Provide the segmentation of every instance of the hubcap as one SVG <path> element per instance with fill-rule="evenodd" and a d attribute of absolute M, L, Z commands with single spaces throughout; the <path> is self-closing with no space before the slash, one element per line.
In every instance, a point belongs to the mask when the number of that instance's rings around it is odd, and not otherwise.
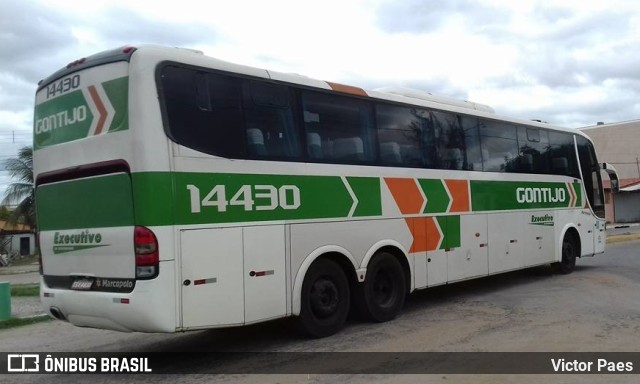
<path fill-rule="evenodd" d="M 574 253 L 573 244 L 570 242 L 565 242 L 563 245 L 563 262 L 566 264 L 571 264 L 573 261 L 575 257 Z"/>
<path fill-rule="evenodd" d="M 317 318 L 327 318 L 334 314 L 337 310 L 339 302 L 339 292 L 335 283 L 331 280 L 320 277 L 313 284 L 310 291 L 310 303 L 312 311 Z"/>
<path fill-rule="evenodd" d="M 386 306 L 390 305 L 394 298 L 395 288 L 393 280 L 387 271 L 381 269 L 375 276 L 373 283 L 373 296 L 376 303 L 380 306 Z"/>

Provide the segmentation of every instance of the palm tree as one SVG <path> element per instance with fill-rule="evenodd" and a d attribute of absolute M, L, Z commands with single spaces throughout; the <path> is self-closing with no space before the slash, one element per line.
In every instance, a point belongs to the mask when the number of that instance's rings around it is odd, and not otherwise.
<path fill-rule="evenodd" d="M 28 146 L 20 149 L 17 158 L 10 158 L 4 162 L 4 167 L 9 172 L 12 179 L 17 180 L 10 184 L 6 191 L 2 204 L 7 205 L 18 204 L 9 218 L 9 222 L 14 223 L 23 223 L 34 229 L 36 224 L 35 219 L 35 193 L 33 171 L 33 148 Z"/>

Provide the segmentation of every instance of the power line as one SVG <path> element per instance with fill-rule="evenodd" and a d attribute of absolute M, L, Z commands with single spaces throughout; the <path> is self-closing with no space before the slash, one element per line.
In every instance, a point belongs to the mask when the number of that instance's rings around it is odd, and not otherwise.
<path fill-rule="evenodd" d="M 18 139 L 33 135 L 33 132 L 29 130 L 2 130 L 4 131 L 0 131 L 0 138 L 14 142 Z"/>
<path fill-rule="evenodd" d="M 0 145 L 12 145 L 31 144 L 32 142 L 33 141 L 19 140 L 21 141 L 9 142 L 2 142 L 2 140 L 0 140 Z"/>

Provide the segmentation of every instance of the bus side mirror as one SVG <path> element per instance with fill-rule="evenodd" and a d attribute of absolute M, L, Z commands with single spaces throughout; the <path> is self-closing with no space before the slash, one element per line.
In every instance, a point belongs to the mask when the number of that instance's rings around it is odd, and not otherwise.
<path fill-rule="evenodd" d="M 606 163 L 602 163 L 601 168 L 603 170 L 607 173 L 610 179 L 611 189 L 612 193 L 618 193 L 619 191 L 619 181 L 618 177 L 617 172 L 614 167 L 610 164 Z"/>

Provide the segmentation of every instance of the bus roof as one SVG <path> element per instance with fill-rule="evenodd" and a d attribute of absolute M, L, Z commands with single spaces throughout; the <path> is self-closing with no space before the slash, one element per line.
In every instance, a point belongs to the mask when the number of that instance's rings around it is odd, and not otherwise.
<path fill-rule="evenodd" d="M 129 61 L 131 56 L 136 49 L 135 47 L 128 46 L 124 46 L 119 48 L 100 52 L 96 54 L 78 59 L 68 64 L 51 75 L 43 79 L 38 82 L 38 91 L 54 81 L 74 72 L 84 69 L 109 63 L 121 61 Z"/>
<path fill-rule="evenodd" d="M 487 105 L 464 100 L 434 95 L 425 91 L 401 87 L 385 87 L 372 90 L 366 90 L 362 88 L 343 84 L 320 80 L 294 73 L 286 73 L 243 65 L 226 61 L 205 55 L 198 50 L 149 44 L 143 44 L 134 46 L 127 45 L 114 49 L 105 51 L 74 61 L 38 83 L 38 91 L 50 83 L 69 74 L 79 70 L 118 61 L 130 61 L 134 53 L 143 54 L 152 54 L 166 59 L 192 65 L 252 76 L 258 76 L 278 81 L 363 97 L 377 99 L 430 108 L 446 110 L 451 112 L 477 116 L 495 120 L 578 134 L 590 140 L 588 136 L 579 129 L 567 128 L 556 126 L 537 120 L 529 120 L 501 115 L 496 115 L 494 109 Z"/>

